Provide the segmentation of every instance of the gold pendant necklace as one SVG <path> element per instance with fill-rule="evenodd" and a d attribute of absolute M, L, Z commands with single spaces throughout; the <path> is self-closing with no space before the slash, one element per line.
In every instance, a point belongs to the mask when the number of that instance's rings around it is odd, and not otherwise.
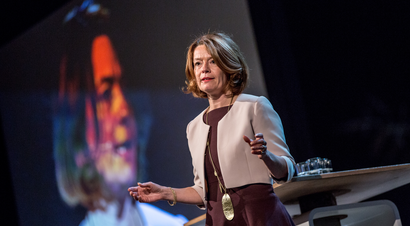
<path fill-rule="evenodd" d="M 219 183 L 219 186 L 222 194 L 223 192 L 224 194 L 222 198 L 222 207 L 224 215 L 227 220 L 232 220 L 234 217 L 234 211 L 232 202 L 230 197 L 225 187 L 221 182 L 218 175 L 217 171 L 212 159 L 209 141 L 209 132 L 208 134 L 207 147 L 208 149 L 210 160 L 212 164 L 214 170 L 214 174 L 217 178 Z M 233 98 L 235 96 L 232 96 L 230 103 L 228 107 L 228 112 L 227 110 L 228 113 L 232 104 Z M 206 123 L 208 126 L 208 117 L 209 111 L 207 111 L 206 119 Z"/>

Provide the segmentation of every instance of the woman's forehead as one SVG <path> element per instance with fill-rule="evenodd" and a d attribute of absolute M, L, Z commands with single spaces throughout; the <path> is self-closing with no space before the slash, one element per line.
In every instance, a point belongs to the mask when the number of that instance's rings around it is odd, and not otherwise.
<path fill-rule="evenodd" d="M 201 46 L 197 46 L 194 51 L 193 55 L 194 59 L 200 59 L 212 57 L 208 49 L 205 45 L 199 45 Z"/>

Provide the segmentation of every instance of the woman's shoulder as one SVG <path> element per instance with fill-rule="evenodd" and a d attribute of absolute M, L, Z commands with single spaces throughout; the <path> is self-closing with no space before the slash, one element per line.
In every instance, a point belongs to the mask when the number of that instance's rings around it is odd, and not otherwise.
<path fill-rule="evenodd" d="M 239 95 L 236 101 L 237 102 L 256 102 L 267 101 L 269 102 L 267 98 L 263 96 L 258 96 L 250 94 L 245 94 L 243 93 Z"/>

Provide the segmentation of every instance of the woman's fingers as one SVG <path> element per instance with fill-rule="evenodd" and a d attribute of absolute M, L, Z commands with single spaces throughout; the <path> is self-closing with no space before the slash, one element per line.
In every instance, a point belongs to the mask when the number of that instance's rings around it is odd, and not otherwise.
<path fill-rule="evenodd" d="M 133 186 L 135 187 L 130 187 L 129 186 L 128 191 L 136 191 L 138 186 Z"/>
<path fill-rule="evenodd" d="M 257 133 L 256 135 L 255 133 L 255 138 L 256 138 L 254 142 L 255 144 L 259 144 L 266 145 L 266 141 L 265 141 L 262 133 Z"/>
<path fill-rule="evenodd" d="M 137 189 L 148 188 L 148 189 L 151 188 L 152 184 L 151 182 L 146 182 L 148 183 L 138 183 L 137 182 L 138 186 L 130 187 L 129 186 L 128 191 L 132 192 L 136 192 L 139 190 Z"/>
<path fill-rule="evenodd" d="M 244 135 L 243 138 L 245 142 L 246 142 L 252 147 L 256 145 L 256 146 L 260 145 L 261 146 L 265 145 L 265 147 L 267 143 L 266 142 L 263 138 L 263 134 L 261 133 L 257 133 L 259 134 L 255 134 L 255 138 L 257 139 L 253 140 L 248 137 Z"/>
<path fill-rule="evenodd" d="M 131 197 L 138 201 L 139 195 L 138 197 L 138 192 L 136 192 L 130 191 L 129 193 Z"/>
<path fill-rule="evenodd" d="M 253 140 L 251 139 L 245 135 L 243 137 L 244 141 L 248 143 L 250 146 L 259 145 L 257 144 L 265 145 L 267 144 L 265 140 L 263 139 L 263 135 L 261 134 L 256 134 L 255 137 L 257 139 Z"/>
<path fill-rule="evenodd" d="M 252 141 L 251 139 L 244 135 L 243 138 L 246 143 L 250 144 Z"/>
<path fill-rule="evenodd" d="M 244 135 L 243 137 L 244 141 L 248 143 L 250 145 L 251 149 L 251 153 L 257 155 L 261 159 L 265 156 L 267 149 L 267 145 L 266 147 L 267 142 L 264 140 L 263 135 L 262 133 L 259 133 L 255 134 L 255 140 L 253 140 L 248 137 Z"/>
<path fill-rule="evenodd" d="M 266 146 L 262 145 L 258 146 L 254 146 L 250 148 L 253 150 L 265 150 L 266 148 Z"/>
<path fill-rule="evenodd" d="M 256 135 L 255 133 L 255 138 L 262 138 L 263 140 L 263 134 L 261 133 L 257 133 Z"/>
<path fill-rule="evenodd" d="M 148 182 L 144 183 L 137 183 L 138 186 L 128 188 L 129 193 L 131 197 L 140 202 L 154 202 L 160 200 L 161 196 L 160 197 L 161 190 L 161 186 L 151 182 Z"/>
<path fill-rule="evenodd" d="M 144 183 L 137 183 L 139 187 L 147 187 L 147 188 L 151 187 L 153 183 L 151 182 L 148 182 Z"/>
<path fill-rule="evenodd" d="M 146 184 L 148 183 L 138 183 L 137 182 L 138 186 L 136 186 L 128 188 L 129 193 L 131 197 L 132 197 L 137 201 L 141 201 L 141 196 L 139 195 L 139 191 L 142 192 L 147 188 L 145 187 L 149 187 L 150 186 Z"/>
<path fill-rule="evenodd" d="M 264 140 L 262 133 L 259 133 L 255 134 L 255 140 L 252 140 L 250 139 L 246 136 L 244 136 L 244 140 L 250 145 L 252 151 L 251 152 L 252 154 L 259 155 L 259 159 L 260 157 L 261 159 L 266 152 L 267 148 L 266 144 L 268 143 Z"/>

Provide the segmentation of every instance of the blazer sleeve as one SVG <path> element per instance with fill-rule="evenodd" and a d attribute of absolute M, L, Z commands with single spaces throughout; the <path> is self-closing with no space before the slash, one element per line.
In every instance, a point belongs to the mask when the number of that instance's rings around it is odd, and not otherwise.
<path fill-rule="evenodd" d="M 253 125 L 254 133 L 263 133 L 265 141 L 267 142 L 267 150 L 276 155 L 284 158 L 287 164 L 288 176 L 287 178 L 274 178 L 272 172 L 270 172 L 272 178 L 277 182 L 288 181 L 292 179 L 295 172 L 295 163 L 294 159 L 290 153 L 288 146 L 286 143 L 283 126 L 280 118 L 276 111 L 274 110 L 272 105 L 266 97 L 260 96 L 255 103 L 254 111 L 254 115 L 252 125 Z"/>
<path fill-rule="evenodd" d="M 199 176 L 197 172 L 196 167 L 194 163 L 194 159 L 192 158 L 193 172 L 194 178 L 194 184 L 195 185 L 191 186 L 200 196 L 203 202 L 203 204 L 197 206 L 201 209 L 205 209 L 206 206 L 205 205 L 206 202 L 202 184 Z M 188 139 L 189 129 L 190 122 L 187 126 L 186 133 L 187 133 L 187 137 Z M 192 156 L 192 154 L 191 153 L 191 158 Z"/>
<path fill-rule="evenodd" d="M 197 173 L 196 172 L 195 165 L 193 170 L 194 176 L 194 185 L 192 187 L 200 196 L 203 202 L 203 204 L 201 205 L 196 205 L 201 209 L 205 209 L 205 205 L 206 201 L 204 198 L 205 196 L 203 190 L 203 185 L 202 185 Z"/>

